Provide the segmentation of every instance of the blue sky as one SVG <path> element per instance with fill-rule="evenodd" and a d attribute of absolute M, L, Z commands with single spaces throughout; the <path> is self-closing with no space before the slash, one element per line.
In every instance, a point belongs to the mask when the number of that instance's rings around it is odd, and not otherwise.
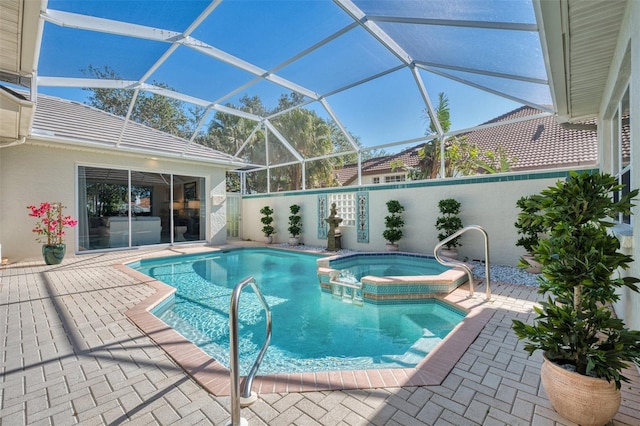
<path fill-rule="evenodd" d="M 225 0 L 192 34 L 195 38 L 267 70 L 271 69 L 354 21 L 332 1 L 294 0 L 269 1 Z M 406 68 L 326 98 L 328 102 L 345 126 L 368 147 L 422 136 L 427 126 L 424 104 L 410 71 Z M 410 28 L 406 26 L 388 24 L 384 29 L 406 43 L 402 46 L 416 58 L 422 57 L 461 66 L 529 73 L 528 77 L 537 78 L 545 72 L 535 33 L 521 32 L 510 34 L 501 30 L 484 31 L 446 28 L 446 37 L 436 40 L 431 27 Z M 98 67 L 109 66 L 125 79 L 137 81 L 162 55 L 171 44 L 57 26 L 47 21 L 45 25 L 39 68 L 39 76 L 84 77 L 82 70 L 91 65 Z M 322 94 L 396 66 L 401 62 L 362 28 L 357 28 L 275 73 Z M 182 46 L 147 80 L 163 82 L 181 92 L 213 102 L 254 78 L 251 74 Z M 49 9 L 119 20 L 182 33 L 207 5 L 207 1 L 125 1 L 83 0 L 65 1 L 49 0 Z M 466 128 L 489 120 L 522 105 L 517 103 L 420 69 L 420 74 L 433 101 L 440 91 L 450 98 L 452 129 Z M 447 3 L 458 7 L 439 11 L 447 19 L 453 12 L 467 19 L 483 19 L 491 13 L 498 14 L 495 19 L 530 22 L 532 13 L 529 1 L 454 0 Z M 528 83 L 458 72 L 456 76 L 497 87 L 517 97 L 521 92 L 536 102 L 546 102 L 548 93 L 534 93 L 540 88 Z M 222 102 L 236 103 L 241 95 L 258 95 L 269 108 L 275 106 L 278 96 L 289 90 L 263 81 Z M 39 87 L 41 93 L 82 101 L 90 94 L 85 90 Z M 356 2 L 360 6 L 381 14 L 391 2 Z M 409 2 L 411 15 L 434 12 L 422 10 L 422 2 Z M 318 107 L 313 107 L 324 117 L 329 117 Z M 452 38 L 460 38 L 457 46 Z"/>

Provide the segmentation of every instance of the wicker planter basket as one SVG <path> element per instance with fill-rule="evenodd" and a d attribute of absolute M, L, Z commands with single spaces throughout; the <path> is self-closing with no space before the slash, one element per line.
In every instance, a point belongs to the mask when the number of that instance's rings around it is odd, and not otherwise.
<path fill-rule="evenodd" d="M 582 426 L 599 426 L 607 424 L 617 413 L 621 402 L 621 392 L 615 388 L 615 383 L 602 379 L 593 378 L 569 371 L 559 366 L 548 359 L 545 353 L 541 373 L 541 379 L 545 390 L 554 409 L 561 415 L 567 419 Z"/>

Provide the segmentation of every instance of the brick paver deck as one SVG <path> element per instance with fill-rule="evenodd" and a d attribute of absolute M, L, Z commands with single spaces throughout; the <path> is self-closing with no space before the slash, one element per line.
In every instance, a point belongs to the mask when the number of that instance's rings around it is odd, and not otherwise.
<path fill-rule="evenodd" d="M 180 366 L 152 339 L 141 331 L 125 314 L 155 294 L 156 289 L 144 279 L 127 274 L 113 266 L 138 257 L 176 254 L 207 249 L 198 245 L 174 248 L 76 256 L 68 256 L 61 265 L 47 266 L 39 259 L 9 265 L 0 271 L 0 340 L 3 346 L 0 361 L 0 425 L 186 424 L 226 424 L 230 418 L 230 397 L 212 395 Z M 263 389 L 256 403 L 241 412 L 251 425 L 569 425 L 551 407 L 540 385 L 539 372 L 541 356 L 528 357 L 511 330 L 511 319 L 533 320 L 531 309 L 538 297 L 533 288 L 509 284 L 494 284 L 492 302 L 483 303 L 483 286 L 476 289 L 479 303 L 489 312 L 489 321 L 439 385 L 375 387 L 364 389 L 325 390 L 305 392 L 284 392 L 274 386 L 269 394 Z M 634 367 L 625 373 L 634 380 L 629 384 L 623 384 L 623 403 L 613 425 L 640 425 L 640 379 Z M 228 387 L 228 380 L 214 374 L 217 388 Z M 179 340 L 168 343 L 178 352 L 187 344 Z"/>

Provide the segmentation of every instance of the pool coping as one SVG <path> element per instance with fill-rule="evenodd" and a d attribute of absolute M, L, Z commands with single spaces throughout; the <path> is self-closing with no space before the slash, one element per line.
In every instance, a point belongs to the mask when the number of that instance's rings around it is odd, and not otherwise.
<path fill-rule="evenodd" d="M 398 303 L 429 299 L 439 294 L 448 294 L 468 280 L 467 272 L 459 267 L 445 267 L 442 272 L 428 275 L 386 275 L 382 276 L 372 275 L 365 275 L 360 278 L 360 285 L 361 297 L 363 301 L 379 305 L 390 303 Z M 332 265 L 331 263 L 337 261 L 348 261 L 355 258 L 371 258 L 377 260 L 392 257 L 398 257 L 412 260 L 421 259 L 438 263 L 438 261 L 434 256 L 408 252 L 392 251 L 385 252 L 353 252 L 323 257 L 316 260 L 317 273 L 322 291 L 332 293 L 336 290 L 336 286 L 345 286 L 340 280 L 332 275 L 342 273 L 341 265 Z M 350 295 L 355 295 L 352 289 Z"/>
<path fill-rule="evenodd" d="M 253 390 L 259 394 L 354 389 L 388 388 L 403 386 L 425 386 L 441 384 L 493 315 L 494 311 L 485 307 L 486 301 L 480 297 L 468 298 L 468 283 L 445 295 L 435 295 L 436 298 L 460 308 L 468 314 L 416 367 L 410 368 L 329 371 L 282 374 L 256 375 L 253 384 Z M 112 265 L 116 269 L 153 288 L 156 292 L 124 313 L 134 324 L 157 344 L 186 372 L 207 391 L 217 396 L 226 396 L 230 394 L 230 374 L 228 369 L 198 347 L 151 313 L 151 310 L 175 293 L 176 289 L 129 267 L 124 263 Z"/>

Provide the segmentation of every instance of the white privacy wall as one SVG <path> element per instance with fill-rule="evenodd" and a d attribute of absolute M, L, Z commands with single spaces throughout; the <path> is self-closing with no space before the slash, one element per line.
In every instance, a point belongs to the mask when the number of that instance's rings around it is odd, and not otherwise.
<path fill-rule="evenodd" d="M 375 185 L 350 189 L 355 192 L 367 191 L 369 198 L 369 243 L 358 243 L 355 227 L 341 227 L 343 248 L 361 251 L 384 251 L 386 242 L 382 236 L 384 228 L 384 218 L 387 214 L 386 201 L 397 199 L 405 208 L 403 215 L 405 223 L 403 238 L 398 242 L 401 251 L 430 254 L 438 242 L 435 224 L 438 214 L 438 201 L 445 198 L 455 198 L 462 204 L 460 216 L 464 225 L 480 225 L 488 232 L 490 243 L 490 262 L 496 264 L 516 265 L 524 250 L 514 245 L 518 237 L 514 225 L 518 211 L 515 203 L 520 196 L 538 193 L 563 177 L 565 172 L 554 173 L 489 175 L 481 177 L 428 182 L 410 182 L 400 185 Z M 303 226 L 301 241 L 305 245 L 326 247 L 327 239 L 318 239 L 317 199 L 319 194 L 328 194 L 332 191 L 345 192 L 350 188 L 333 188 L 305 193 L 299 192 L 292 193 L 244 196 L 242 204 L 242 239 L 263 241 L 259 210 L 266 204 L 274 209 L 275 243 L 286 243 L 289 237 L 287 227 L 290 204 L 300 203 Z M 484 259 L 484 242 L 481 232 L 469 231 L 461 239 L 463 246 L 459 248 L 460 258 Z"/>

